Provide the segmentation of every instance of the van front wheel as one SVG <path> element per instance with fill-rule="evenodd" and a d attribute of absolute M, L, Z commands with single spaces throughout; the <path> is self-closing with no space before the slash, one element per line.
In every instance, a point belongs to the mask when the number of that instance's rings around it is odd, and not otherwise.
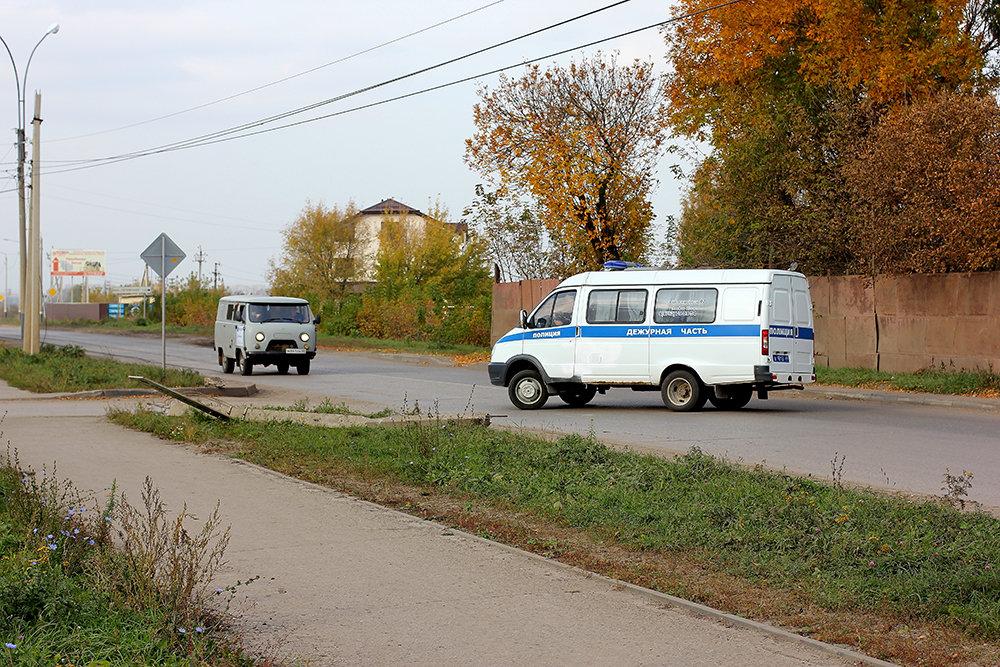
<path fill-rule="evenodd" d="M 253 365 L 248 356 L 241 354 L 239 358 L 240 371 L 241 375 L 246 376 L 252 375 Z"/>
<path fill-rule="evenodd" d="M 707 392 L 693 373 L 685 370 L 676 370 L 665 377 L 661 385 L 661 396 L 664 403 L 670 410 L 679 412 L 698 411 L 703 407 L 707 399 Z"/>
<path fill-rule="evenodd" d="M 548 391 L 538 372 L 533 370 L 523 370 L 515 375 L 508 388 L 509 398 L 514 406 L 522 410 L 531 410 L 541 408 L 548 399 Z"/>

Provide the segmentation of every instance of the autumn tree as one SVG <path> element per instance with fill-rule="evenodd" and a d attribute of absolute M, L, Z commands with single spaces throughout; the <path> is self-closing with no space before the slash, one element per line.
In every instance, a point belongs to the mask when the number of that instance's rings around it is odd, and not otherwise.
<path fill-rule="evenodd" d="M 447 209 L 437 204 L 419 224 L 407 224 L 407 220 L 389 215 L 383 217 L 379 239 L 379 249 L 375 262 L 375 281 L 364 293 L 358 318 L 360 331 L 371 337 L 405 339 L 427 339 L 440 342 L 489 345 L 492 287 L 492 278 L 488 267 L 486 245 L 473 236 L 467 237 L 462 226 L 449 223 Z"/>
<path fill-rule="evenodd" d="M 478 184 L 475 190 L 477 197 L 463 213 L 463 221 L 476 236 L 485 242 L 489 256 L 502 283 L 528 279 L 539 279 L 552 277 L 549 259 L 549 238 L 538 211 L 531 201 L 511 195 L 503 189 L 491 191 Z"/>
<path fill-rule="evenodd" d="M 676 22 L 665 32 L 673 71 L 668 80 L 669 112 L 672 125 L 688 138 L 711 142 L 711 154 L 697 169 L 687 199 L 680 233 L 687 241 L 681 255 L 742 265 L 781 266 L 795 260 L 814 273 L 847 271 L 858 262 L 854 254 L 857 219 L 844 171 L 846 161 L 878 123 L 895 108 L 931 99 L 941 91 L 987 89 L 996 84 L 983 60 L 996 46 L 989 10 L 996 11 L 997 0 L 774 0 L 770 2 L 743 2 Z M 679 11 L 688 12 L 710 6 L 702 0 L 684 0 Z"/>
<path fill-rule="evenodd" d="M 860 270 L 870 274 L 886 273 L 1000 270 L 1000 109 L 993 98 L 943 94 L 932 100 L 900 109 L 876 128 L 844 170 L 850 185 L 857 193 L 860 219 L 855 236 Z"/>
<path fill-rule="evenodd" d="M 323 301 L 339 298 L 355 280 L 362 269 L 358 264 L 364 239 L 358 238 L 355 222 L 358 210 L 352 201 L 343 207 L 328 208 L 322 203 L 314 204 L 308 202 L 299 216 L 282 231 L 282 256 L 277 262 L 272 258 L 269 262 L 268 280 L 274 295 L 300 296 L 310 294 Z"/>
<path fill-rule="evenodd" d="M 620 67 L 614 58 L 599 54 L 566 67 L 555 65 L 546 70 L 531 65 L 519 80 L 501 76 L 496 89 L 480 88 L 480 102 L 474 107 L 475 135 L 466 142 L 465 161 L 496 186 L 529 193 L 537 202 L 554 247 L 569 254 L 560 262 L 567 271 L 597 268 L 609 259 L 640 260 L 649 248 L 653 213 L 648 197 L 656 184 L 654 173 L 667 136 L 662 76 L 655 74 L 651 63 L 637 61 Z"/>

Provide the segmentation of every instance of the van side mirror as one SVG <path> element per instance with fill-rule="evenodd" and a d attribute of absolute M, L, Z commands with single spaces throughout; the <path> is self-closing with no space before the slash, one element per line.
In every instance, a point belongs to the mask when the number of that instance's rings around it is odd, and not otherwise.
<path fill-rule="evenodd" d="M 313 322 L 314 325 L 320 325 L 321 323 L 321 315 L 317 314 L 314 319 Z"/>
<path fill-rule="evenodd" d="M 527 318 L 528 316 L 527 311 L 522 309 L 519 315 L 519 320 L 520 328 L 524 329 L 528 328 Z"/>

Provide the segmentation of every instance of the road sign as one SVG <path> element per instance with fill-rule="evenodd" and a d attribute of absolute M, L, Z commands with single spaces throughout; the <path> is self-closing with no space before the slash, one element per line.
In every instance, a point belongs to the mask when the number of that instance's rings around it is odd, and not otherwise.
<path fill-rule="evenodd" d="M 115 286 L 111 287 L 111 292 L 123 297 L 146 296 L 151 296 L 153 292 L 152 286 L 146 285 L 144 286 Z"/>
<path fill-rule="evenodd" d="M 139 255 L 151 269 L 162 278 L 168 276 L 187 255 L 164 233 L 163 233 Z"/>

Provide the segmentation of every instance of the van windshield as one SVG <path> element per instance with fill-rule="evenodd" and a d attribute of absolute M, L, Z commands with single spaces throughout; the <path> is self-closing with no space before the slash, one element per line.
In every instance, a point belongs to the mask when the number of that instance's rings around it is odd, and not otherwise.
<path fill-rule="evenodd" d="M 310 310 L 307 304 L 298 305 L 294 304 L 248 304 L 247 322 L 291 322 L 306 323 L 310 321 Z"/>

